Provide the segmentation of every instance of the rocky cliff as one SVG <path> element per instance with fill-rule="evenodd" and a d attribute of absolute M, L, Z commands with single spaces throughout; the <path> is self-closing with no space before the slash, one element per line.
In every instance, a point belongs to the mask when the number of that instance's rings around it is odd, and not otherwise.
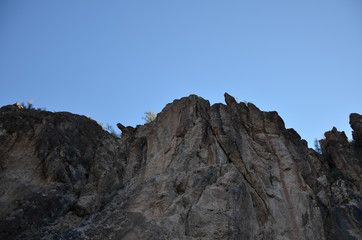
<path fill-rule="evenodd" d="M 361 170 L 362 154 L 362 115 L 350 114 L 354 142 L 350 143 L 344 134 L 333 128 L 321 142 L 322 155 L 307 147 L 307 143 L 292 129 L 286 129 L 283 121 L 276 112 L 262 112 L 253 104 L 237 103 L 233 97 L 225 94 L 226 105 L 218 104 L 210 105 L 208 101 L 194 95 L 176 101 L 167 105 L 153 122 L 135 128 L 118 125 L 123 131 L 123 137 L 119 139 L 106 132 L 94 121 L 83 116 L 62 112 L 54 113 L 30 109 L 24 109 L 17 105 L 5 106 L 0 109 L 0 239 L 361 239 L 362 231 Z"/>

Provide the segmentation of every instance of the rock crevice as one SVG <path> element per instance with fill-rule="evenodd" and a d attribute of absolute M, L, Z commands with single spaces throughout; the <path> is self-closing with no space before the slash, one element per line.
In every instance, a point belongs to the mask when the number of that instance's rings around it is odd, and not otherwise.
<path fill-rule="evenodd" d="M 106 132 L 94 121 L 86 117 L 68 113 L 55 113 L 23 108 L 13 105 L 0 108 L 0 239 L 215 239 L 360 239 L 362 210 L 361 193 L 361 115 L 355 113 L 350 115 L 350 123 L 353 129 L 354 142 L 348 142 L 344 134 L 333 128 L 321 142 L 323 155 L 308 148 L 306 142 L 292 129 L 286 129 L 283 121 L 276 112 L 263 112 L 251 103 L 238 103 L 232 96 L 225 94 L 225 104 L 213 104 L 195 95 L 176 100 L 167 105 L 154 121 L 134 128 L 117 124 L 123 134 L 120 139 Z"/>

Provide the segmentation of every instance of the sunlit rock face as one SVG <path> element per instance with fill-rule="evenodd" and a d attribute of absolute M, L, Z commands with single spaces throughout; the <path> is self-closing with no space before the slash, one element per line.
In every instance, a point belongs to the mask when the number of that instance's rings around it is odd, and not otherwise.
<path fill-rule="evenodd" d="M 225 94 L 225 104 L 210 105 L 208 101 L 194 95 L 177 100 L 167 105 L 154 121 L 135 128 L 120 126 L 125 132 L 121 139 L 108 134 L 94 121 L 85 117 L 68 113 L 53 113 L 35 110 L 21 109 L 15 105 L 0 108 L 0 239 L 238 239 L 360 239 L 362 226 L 361 179 L 361 158 L 358 138 L 361 134 L 360 115 L 352 113 L 351 120 L 356 144 L 348 142 L 344 134 L 334 129 L 326 134 L 326 139 L 321 141 L 323 156 L 307 147 L 307 143 L 292 129 L 286 129 L 283 121 L 276 112 L 263 112 L 251 103 L 237 103 L 233 97 Z"/>

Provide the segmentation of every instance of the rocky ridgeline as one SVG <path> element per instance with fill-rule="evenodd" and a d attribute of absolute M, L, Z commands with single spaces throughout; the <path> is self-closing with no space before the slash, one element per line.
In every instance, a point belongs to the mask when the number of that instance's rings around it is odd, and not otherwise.
<path fill-rule="evenodd" d="M 362 115 L 351 114 L 350 123 L 353 129 L 354 143 L 348 142 L 345 134 L 334 129 L 325 134 L 326 138 L 321 141 L 322 155 L 307 147 L 307 143 L 292 129 L 286 129 L 283 121 L 276 112 L 262 112 L 253 104 L 237 103 L 233 97 L 225 94 L 226 104 L 215 104 L 211 106 L 208 101 L 194 95 L 174 101 L 166 106 L 153 122 L 134 128 L 117 124 L 124 132 L 121 140 L 106 132 L 94 121 L 86 117 L 64 112 L 54 113 L 22 108 L 16 104 L 0 108 L 0 239 L 331 239 L 361 239 L 362 233 L 361 171 L 362 153 Z"/>

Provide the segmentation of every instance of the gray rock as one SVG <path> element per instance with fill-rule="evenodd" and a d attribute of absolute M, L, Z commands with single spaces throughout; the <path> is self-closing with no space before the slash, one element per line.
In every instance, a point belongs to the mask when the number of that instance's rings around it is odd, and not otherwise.
<path fill-rule="evenodd" d="M 195 95 L 177 100 L 167 105 L 153 122 L 135 128 L 118 125 L 123 132 L 122 139 L 117 139 L 106 132 L 95 122 L 84 117 L 67 113 L 52 113 L 26 109 L 0 108 L 0 125 L 3 130 L 0 140 L 0 200 L 1 238 L 39 239 L 359 239 L 361 235 L 361 178 L 357 152 L 336 129 L 331 131 L 322 142 L 323 156 L 308 148 L 306 142 L 292 129 L 286 129 L 283 121 L 276 112 L 263 112 L 251 103 L 237 103 L 233 97 L 225 93 L 226 105 L 218 104 L 210 106 L 209 102 Z M 355 134 L 359 134 L 359 128 L 354 128 Z"/>

